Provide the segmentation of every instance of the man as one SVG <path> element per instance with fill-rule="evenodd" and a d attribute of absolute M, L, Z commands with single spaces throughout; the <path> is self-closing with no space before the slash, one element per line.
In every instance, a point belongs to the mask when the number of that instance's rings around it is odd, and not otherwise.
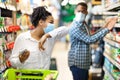
<path fill-rule="evenodd" d="M 105 28 L 100 29 L 98 32 L 91 36 L 90 36 L 88 28 L 83 25 L 85 25 L 85 21 L 84 21 L 86 16 L 88 12 L 87 11 L 87 4 L 85 3 L 80 3 L 76 6 L 75 13 L 75 17 L 73 21 L 73 22 L 69 28 L 61 27 L 54 30 L 44 35 L 41 39 L 39 43 L 39 48 L 43 50 L 46 49 L 43 46 L 45 42 L 47 39 L 48 38 L 55 38 L 60 37 L 58 38 L 65 36 L 68 32 L 70 33 L 71 43 L 71 47 L 69 51 L 68 60 L 68 62 L 70 69 L 72 72 L 74 80 L 88 80 L 88 70 L 90 66 L 91 60 L 91 54 L 89 48 L 90 44 L 95 42 L 99 40 L 99 39 L 104 37 L 109 31 L 110 30 L 112 29 L 115 24 L 117 20 L 117 18 L 112 18 L 108 21 L 107 22 L 104 27 Z M 50 46 L 51 48 L 51 45 Z"/>
<path fill-rule="evenodd" d="M 73 79 L 76 80 L 88 80 L 88 71 L 90 67 L 91 63 L 91 59 L 90 46 L 91 43 L 94 43 L 104 37 L 112 28 L 116 22 L 117 20 L 117 18 L 113 18 L 113 22 L 112 19 L 110 23 L 108 20 L 108 22 L 105 26 L 105 27 L 101 29 L 96 33 L 94 35 L 90 35 L 90 32 L 87 26 L 86 27 L 85 18 L 88 13 L 87 10 L 87 4 L 85 3 L 78 3 L 76 7 L 75 12 L 76 16 L 70 28 L 69 32 L 71 41 L 71 45 L 68 56 L 68 63 L 70 67 L 70 69 L 73 75 Z"/>

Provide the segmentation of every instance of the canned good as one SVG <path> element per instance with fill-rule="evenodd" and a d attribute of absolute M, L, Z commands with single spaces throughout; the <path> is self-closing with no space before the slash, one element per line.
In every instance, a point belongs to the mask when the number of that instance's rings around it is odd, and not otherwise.
<path fill-rule="evenodd" d="M 120 23 L 120 11 L 118 11 L 118 23 Z"/>

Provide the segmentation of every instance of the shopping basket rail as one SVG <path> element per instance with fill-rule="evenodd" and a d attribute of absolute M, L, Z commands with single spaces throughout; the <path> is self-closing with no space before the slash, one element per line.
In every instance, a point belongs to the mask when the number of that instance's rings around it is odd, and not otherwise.
<path fill-rule="evenodd" d="M 15 80 L 19 79 L 30 80 L 32 79 L 37 80 L 45 80 L 45 79 L 48 75 L 52 75 L 52 80 L 56 80 L 58 73 L 58 71 L 54 70 L 46 70 L 40 69 L 38 70 L 34 69 L 36 70 L 32 70 L 28 69 L 30 70 L 22 69 L 14 69 L 10 68 L 12 69 L 7 69 L 4 74 L 3 77 L 8 80 Z"/>

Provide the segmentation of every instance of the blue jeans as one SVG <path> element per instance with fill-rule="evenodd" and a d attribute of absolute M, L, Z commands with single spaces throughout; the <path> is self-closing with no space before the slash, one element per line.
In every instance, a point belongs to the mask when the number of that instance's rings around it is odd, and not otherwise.
<path fill-rule="evenodd" d="M 88 70 L 84 69 L 77 68 L 76 66 L 71 66 L 70 69 L 72 73 L 73 77 L 73 80 L 88 80 Z"/>

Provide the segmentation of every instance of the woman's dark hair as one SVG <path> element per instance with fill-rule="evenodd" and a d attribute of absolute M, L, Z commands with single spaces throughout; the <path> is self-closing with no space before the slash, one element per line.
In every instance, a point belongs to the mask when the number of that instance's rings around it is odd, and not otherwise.
<path fill-rule="evenodd" d="M 87 10 L 87 6 L 88 7 L 86 3 L 82 2 L 79 3 L 75 6 L 78 7 L 80 5 L 86 7 Z"/>
<path fill-rule="evenodd" d="M 44 20 L 45 21 L 46 20 L 48 15 L 46 9 L 43 7 L 38 7 L 34 9 L 32 14 L 31 17 L 31 21 L 34 27 L 36 27 L 38 25 L 39 21 L 40 20 Z"/>
<path fill-rule="evenodd" d="M 52 14 L 50 12 L 46 11 L 46 15 L 48 16 L 52 16 Z"/>

